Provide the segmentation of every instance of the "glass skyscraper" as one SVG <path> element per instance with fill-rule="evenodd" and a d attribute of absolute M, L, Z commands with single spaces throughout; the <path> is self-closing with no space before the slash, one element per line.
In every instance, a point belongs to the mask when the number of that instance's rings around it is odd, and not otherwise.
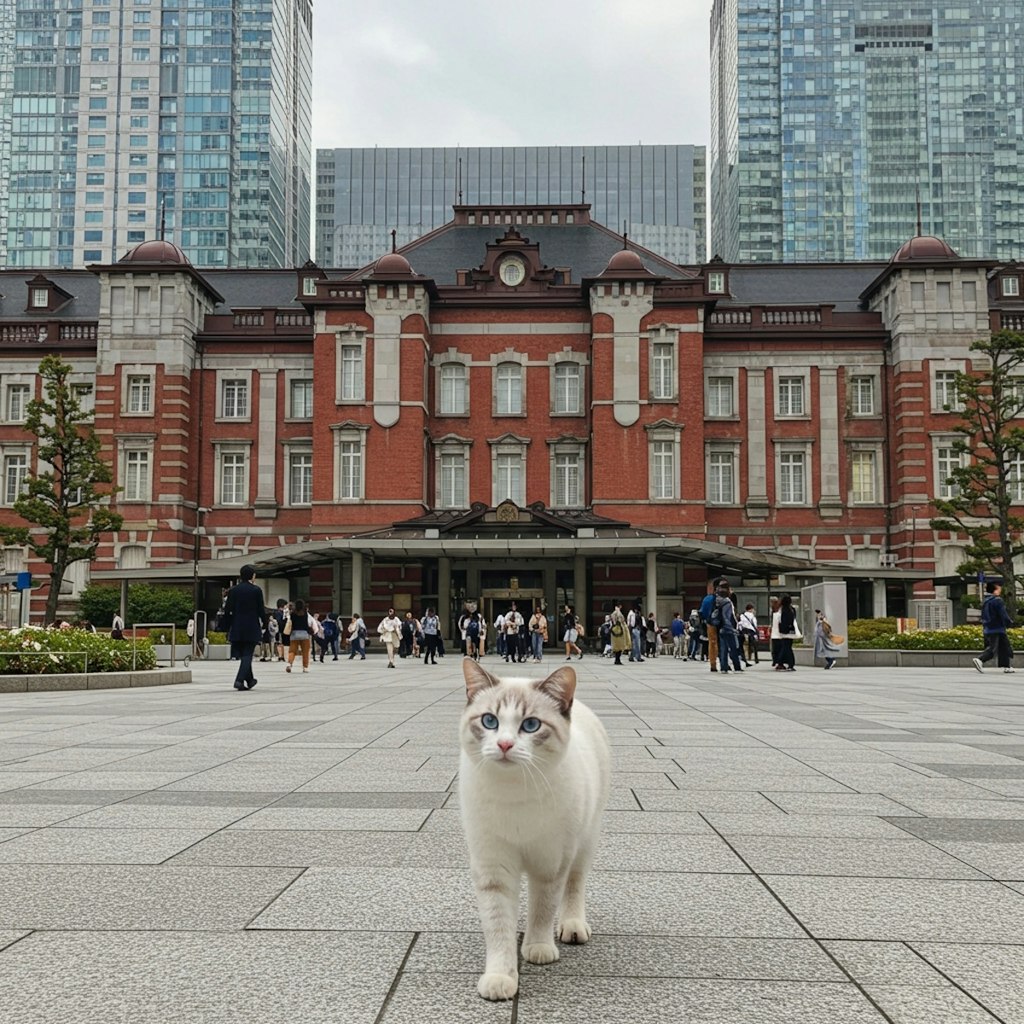
<path fill-rule="evenodd" d="M 117 260 L 135 243 L 163 235 L 181 246 L 194 264 L 206 267 L 277 267 L 301 265 L 310 255 L 311 74 L 312 0 L 0 0 L 0 265 L 12 267 L 66 267 Z"/>
<path fill-rule="evenodd" d="M 808 261 L 885 259 L 916 230 L 919 209 L 923 233 L 940 235 L 964 257 L 1024 258 L 1024 122 L 1019 109 L 1024 90 L 1024 4 L 1002 0 L 972 0 L 962 3 L 885 0 L 715 0 L 712 16 L 711 252 L 731 261 Z"/>
<path fill-rule="evenodd" d="M 593 219 L 619 232 L 625 224 L 631 238 L 675 262 L 693 263 L 705 260 L 706 236 L 705 147 L 685 145 L 613 146 L 317 149 L 316 258 L 321 266 L 362 266 L 390 250 L 392 228 L 400 245 L 451 221 L 453 203 L 591 203 Z"/>

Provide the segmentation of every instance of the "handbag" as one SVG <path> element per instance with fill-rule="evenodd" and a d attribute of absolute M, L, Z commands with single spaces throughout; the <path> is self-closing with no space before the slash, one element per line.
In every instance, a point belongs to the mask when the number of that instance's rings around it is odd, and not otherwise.
<path fill-rule="evenodd" d="M 291 616 L 289 616 L 286 621 L 283 633 L 284 636 L 290 636 L 292 628 Z"/>
<path fill-rule="evenodd" d="M 611 635 L 618 638 L 624 636 L 624 631 L 623 626 L 619 623 L 614 623 L 611 628 Z"/>
<path fill-rule="evenodd" d="M 836 645 L 842 645 L 845 641 L 845 636 L 840 634 L 835 634 L 833 633 L 830 637 L 831 642 Z"/>

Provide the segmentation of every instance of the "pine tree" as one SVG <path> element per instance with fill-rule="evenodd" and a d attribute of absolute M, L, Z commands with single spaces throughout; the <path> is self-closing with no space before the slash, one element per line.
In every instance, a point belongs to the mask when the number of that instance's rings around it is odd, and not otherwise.
<path fill-rule="evenodd" d="M 92 561 L 102 536 L 120 529 L 123 519 L 108 506 L 114 490 L 112 469 L 100 456 L 101 443 L 94 430 L 92 413 L 84 411 L 69 378 L 73 368 L 51 354 L 41 361 L 38 371 L 42 381 L 42 397 L 28 402 L 25 429 L 37 438 L 37 455 L 42 472 L 28 472 L 23 491 L 12 506 L 15 513 L 32 526 L 0 526 L 0 536 L 5 543 L 27 545 L 35 557 L 51 566 L 45 621 L 50 624 L 55 620 L 61 585 L 68 567 L 78 561 Z"/>
<path fill-rule="evenodd" d="M 1003 598 L 1012 617 L 1024 577 L 1017 575 L 1015 565 L 1024 553 L 1024 518 L 1019 511 L 1024 505 L 1024 355 L 1024 334 L 1002 331 L 972 344 L 969 350 L 979 356 L 972 361 L 981 367 L 957 375 L 956 386 L 962 421 L 952 430 L 957 436 L 950 447 L 960 456 L 961 466 L 954 468 L 945 481 L 954 492 L 948 497 L 932 501 L 938 515 L 931 522 L 932 529 L 949 531 L 967 539 L 965 558 L 958 568 L 963 575 L 982 573 L 1003 579 Z"/>

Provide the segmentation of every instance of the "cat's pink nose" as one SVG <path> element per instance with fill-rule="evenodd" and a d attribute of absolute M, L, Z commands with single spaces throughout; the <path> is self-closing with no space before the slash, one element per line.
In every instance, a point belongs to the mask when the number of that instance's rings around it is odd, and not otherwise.
<path fill-rule="evenodd" d="M 506 753 L 514 746 L 514 741 L 506 740 L 500 740 L 497 744 L 502 751 Z"/>

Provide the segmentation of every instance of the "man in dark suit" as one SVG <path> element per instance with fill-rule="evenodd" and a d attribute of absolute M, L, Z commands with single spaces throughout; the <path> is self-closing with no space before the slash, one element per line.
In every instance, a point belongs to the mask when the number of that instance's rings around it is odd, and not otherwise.
<path fill-rule="evenodd" d="M 255 566 L 245 564 L 240 571 L 241 581 L 229 590 L 225 604 L 225 612 L 230 618 L 228 638 L 232 646 L 232 656 L 239 658 L 239 665 L 233 688 L 238 690 L 253 689 L 257 683 L 252 670 L 252 659 L 257 644 L 261 643 L 267 617 L 262 590 L 254 584 Z"/>

